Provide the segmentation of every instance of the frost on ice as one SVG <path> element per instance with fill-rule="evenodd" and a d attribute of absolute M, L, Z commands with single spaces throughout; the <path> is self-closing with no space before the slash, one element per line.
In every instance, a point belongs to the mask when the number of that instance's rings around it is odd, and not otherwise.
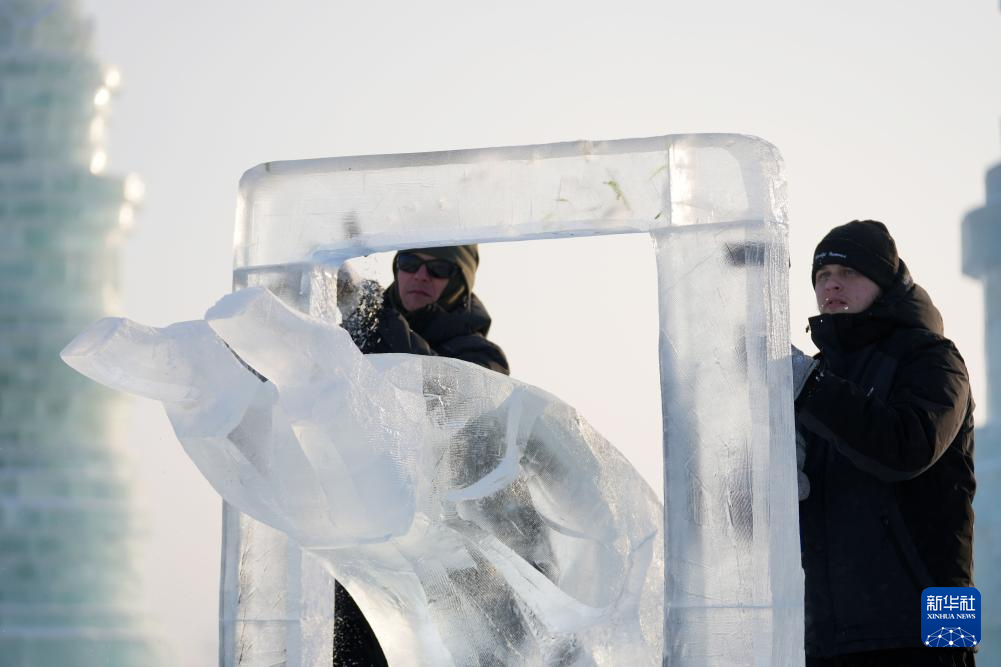
<path fill-rule="evenodd" d="M 803 590 L 798 546 L 796 477 L 788 332 L 785 188 L 778 152 L 763 140 L 735 135 L 680 135 L 643 139 L 266 163 L 243 175 L 237 209 L 234 284 L 244 290 L 222 300 L 203 320 L 155 330 L 124 321 L 105 321 L 84 333 L 65 353 L 73 366 L 107 384 L 163 400 L 184 447 L 225 499 L 220 662 L 225 665 L 322 664 L 330 660 L 334 595 L 330 572 L 347 585 L 369 618 L 392 664 L 589 664 L 802 665 Z M 348 259 L 401 248 L 619 233 L 650 234 L 658 266 L 665 480 L 663 514 L 639 476 L 573 409 L 540 390 L 449 359 L 359 355 L 337 323 L 338 270 Z M 271 380 L 262 383 L 243 362 Z"/>
<path fill-rule="evenodd" d="M 538 389 L 468 363 L 445 358 L 404 355 L 361 355 L 345 330 L 291 310 L 265 289 L 251 288 L 223 298 L 202 320 L 154 330 L 122 319 L 102 320 L 84 332 L 63 352 L 68 363 L 103 384 L 163 401 L 174 429 L 188 454 L 224 499 L 249 516 L 284 532 L 354 592 L 392 664 L 653 664 L 659 661 L 663 611 L 661 509 L 656 496 L 632 467 L 568 405 Z M 262 383 L 234 354 L 270 380 Z"/>

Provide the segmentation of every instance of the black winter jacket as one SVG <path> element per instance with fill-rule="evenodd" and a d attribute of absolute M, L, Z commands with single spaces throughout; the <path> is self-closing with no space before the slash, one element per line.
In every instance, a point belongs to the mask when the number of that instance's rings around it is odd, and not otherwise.
<path fill-rule="evenodd" d="M 972 586 L 974 466 L 973 461 L 973 405 L 965 363 L 953 343 L 944 337 L 941 317 L 925 291 L 913 283 L 903 262 L 895 283 L 867 311 L 857 314 L 820 315 L 809 320 L 813 338 L 819 349 L 820 369 L 804 390 L 796 404 L 797 426 L 808 441 L 805 471 L 811 482 L 810 496 L 800 504 L 802 560 L 806 578 L 806 655 L 821 657 L 870 650 L 920 646 L 920 598 L 923 588 L 934 586 Z"/>
<path fill-rule="evenodd" d="M 379 313 L 376 334 L 371 341 L 361 346 L 364 353 L 384 353 L 388 352 L 450 357 L 470 362 L 504 374 L 509 374 L 509 365 L 501 348 L 486 338 L 491 324 L 491 319 L 481 301 L 473 294 L 466 297 L 450 312 L 435 303 L 405 315 L 395 306 L 391 286 L 386 292 L 382 309 Z"/>
<path fill-rule="evenodd" d="M 501 348 L 486 338 L 491 322 L 490 316 L 475 294 L 464 296 L 457 306 L 449 312 L 436 303 L 404 315 L 398 307 L 393 285 L 384 293 L 382 309 L 378 312 L 374 333 L 363 333 L 367 327 L 349 322 L 349 329 L 363 353 L 404 353 L 455 358 L 470 362 L 504 374 L 509 374 L 509 365 Z M 372 667 L 380 667 L 387 664 L 379 642 L 357 604 L 340 584 L 335 582 L 335 620 L 333 662 L 334 666 L 362 665 Z"/>

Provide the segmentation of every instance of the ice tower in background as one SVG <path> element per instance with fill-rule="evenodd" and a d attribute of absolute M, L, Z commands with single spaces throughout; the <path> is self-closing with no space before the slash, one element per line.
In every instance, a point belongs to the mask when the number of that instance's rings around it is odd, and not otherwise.
<path fill-rule="evenodd" d="M 985 318 L 985 346 L 987 373 L 987 406 L 990 422 L 980 425 L 976 433 L 976 467 L 977 489 L 974 505 L 976 513 L 975 535 L 974 576 L 975 585 L 982 594 L 983 604 L 981 655 L 1001 654 L 1001 576 L 997 566 L 1001 560 L 1001 448 L 1001 163 L 990 168 L 986 175 L 986 200 L 984 206 L 968 213 L 963 222 L 963 272 L 983 282 Z"/>
<path fill-rule="evenodd" d="M 157 665 L 137 608 L 139 578 L 132 564 L 136 529 L 114 416 L 122 398 L 76 374 L 59 360 L 58 351 L 86 324 L 114 309 L 118 276 L 118 241 L 132 214 L 130 200 L 142 186 L 135 180 L 101 175 L 107 158 L 102 147 L 105 108 L 118 81 L 117 72 L 104 70 L 91 55 L 91 23 L 82 17 L 76 1 L 24 0 L 0 3 L 0 666 L 98 665 Z"/>

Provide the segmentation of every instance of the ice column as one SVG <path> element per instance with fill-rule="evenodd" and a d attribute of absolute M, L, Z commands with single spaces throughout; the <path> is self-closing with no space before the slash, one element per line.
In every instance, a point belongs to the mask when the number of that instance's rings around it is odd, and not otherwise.
<path fill-rule="evenodd" d="M 788 435 L 792 430 L 790 379 L 788 364 L 787 250 L 780 212 L 774 219 L 746 216 L 747 211 L 770 211 L 774 175 L 734 161 L 731 153 L 705 148 L 675 157 L 677 176 L 671 183 L 672 225 L 654 230 L 660 284 L 662 397 L 664 428 L 665 564 L 665 658 L 668 665 L 789 665 L 802 663 L 802 573 L 799 554 L 797 506 L 786 496 L 796 482 L 790 477 Z M 744 183 L 746 199 L 722 199 L 708 183 Z"/>
<path fill-rule="evenodd" d="M 689 665 L 802 665 L 802 575 L 799 558 L 788 325 L 785 188 L 778 151 L 757 138 L 735 135 L 680 135 L 601 142 L 585 142 L 405 155 L 370 156 L 267 163 L 248 171 L 241 180 L 235 237 L 234 287 L 265 286 L 295 308 L 335 321 L 336 268 L 347 258 L 405 247 L 621 233 L 650 233 L 656 249 L 660 286 L 661 367 L 665 458 L 665 663 Z M 224 525 L 224 563 L 221 620 L 223 665 L 254 665 L 284 659 L 295 665 L 322 659 L 332 627 L 332 593 L 328 576 L 280 534 L 227 507 Z"/>
<path fill-rule="evenodd" d="M 139 580 L 133 561 L 137 534 L 121 441 L 115 430 L 121 398 L 78 375 L 61 362 L 57 353 L 84 325 L 114 309 L 118 278 L 118 240 L 130 213 L 120 177 L 102 175 L 105 159 L 101 138 L 104 116 L 118 74 L 103 71 L 90 52 L 91 24 L 82 18 L 76 1 L 25 0 L 0 6 L 0 291 L 0 665 L 156 665 L 157 661 L 138 606 Z"/>
<path fill-rule="evenodd" d="M 986 175 L 986 202 L 983 206 L 968 213 L 963 222 L 963 270 L 968 275 L 983 281 L 984 290 L 986 349 L 988 381 L 988 411 L 991 421 L 978 428 L 976 434 L 976 460 L 977 492 L 974 505 L 976 513 L 975 542 L 975 585 L 982 594 L 984 603 L 982 629 L 981 654 L 1000 651 L 998 643 L 1001 639 L 1001 575 L 995 567 L 982 565 L 1001 562 L 1001 479 L 1001 358 L 1001 163 L 990 168 Z"/>

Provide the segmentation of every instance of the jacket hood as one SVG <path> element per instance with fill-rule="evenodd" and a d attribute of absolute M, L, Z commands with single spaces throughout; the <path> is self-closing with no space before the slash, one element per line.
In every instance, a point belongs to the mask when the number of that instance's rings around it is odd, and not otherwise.
<path fill-rule="evenodd" d="M 424 328 L 424 334 L 429 343 L 436 344 L 440 341 L 445 341 L 457 336 L 476 334 L 487 336 L 492 322 L 490 315 L 483 304 L 474 293 L 470 295 L 451 311 L 446 311 L 447 317 L 432 317 L 424 327 L 420 326 L 421 312 L 409 313 L 405 316 L 416 330 Z M 432 313 L 440 307 L 435 304 L 431 306 Z"/>
<path fill-rule="evenodd" d="M 944 327 L 941 315 L 926 291 L 914 282 L 905 263 L 901 259 L 893 284 L 864 312 L 847 314 L 824 314 L 811 317 L 809 321 L 813 339 L 818 348 L 823 350 L 833 343 L 840 347 L 848 349 L 861 346 L 884 338 L 897 329 L 923 329 L 940 336 L 944 335 Z"/>
<path fill-rule="evenodd" d="M 897 276 L 892 286 L 874 302 L 868 310 L 860 314 L 892 322 L 897 328 L 914 328 L 925 329 L 941 336 L 944 332 L 943 318 L 926 291 L 914 282 L 904 262 L 901 260 Z"/>

